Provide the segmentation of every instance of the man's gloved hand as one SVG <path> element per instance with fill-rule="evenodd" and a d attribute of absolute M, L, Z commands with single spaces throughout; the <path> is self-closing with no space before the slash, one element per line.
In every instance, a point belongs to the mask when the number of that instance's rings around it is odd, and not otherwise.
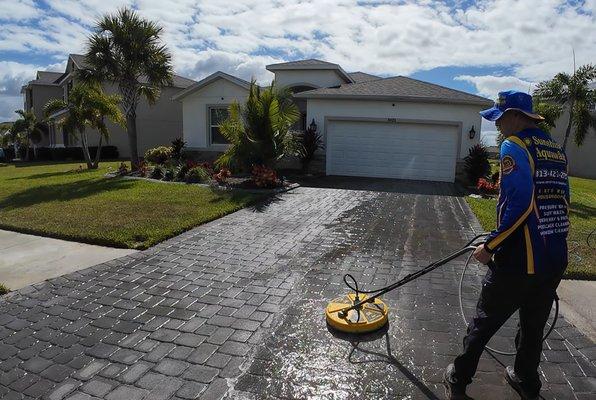
<path fill-rule="evenodd" d="M 473 254 L 474 258 L 483 264 L 488 264 L 492 257 L 492 254 L 487 251 L 484 246 L 484 244 L 480 244 L 482 245 L 477 246 Z"/>

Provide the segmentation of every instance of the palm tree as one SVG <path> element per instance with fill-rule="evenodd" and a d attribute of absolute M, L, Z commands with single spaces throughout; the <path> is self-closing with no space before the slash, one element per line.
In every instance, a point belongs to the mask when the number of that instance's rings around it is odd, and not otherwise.
<path fill-rule="evenodd" d="M 97 169 L 99 162 L 103 139 L 110 136 L 105 122 L 106 118 L 117 124 L 124 125 L 124 116 L 119 108 L 120 96 L 105 94 L 98 85 L 76 84 L 69 94 L 68 101 L 57 99 L 50 100 L 44 107 L 44 114 L 47 118 L 56 113 L 62 111 L 55 119 L 69 134 L 78 135 L 81 140 L 83 153 L 88 169 Z M 88 140 L 86 128 L 96 129 L 100 135 L 95 160 L 91 159 L 88 146 Z"/>
<path fill-rule="evenodd" d="M 222 122 L 220 129 L 221 134 L 232 144 L 217 161 L 218 166 L 244 170 L 248 170 L 254 165 L 262 165 L 273 168 L 277 161 L 290 152 L 294 141 L 290 131 L 291 126 L 299 119 L 299 111 L 291 99 L 292 94 L 289 90 L 276 88 L 274 84 L 262 90 L 253 80 L 250 85 L 248 98 L 245 104 L 234 103 L 230 106 L 228 119 Z"/>
<path fill-rule="evenodd" d="M 16 113 L 20 115 L 20 119 L 16 120 L 10 130 L 15 143 L 20 136 L 22 137 L 22 141 L 26 146 L 25 160 L 29 161 L 30 155 L 29 149 L 32 145 L 34 153 L 34 158 L 37 158 L 37 152 L 36 145 L 40 143 L 43 137 L 43 135 L 47 133 L 47 126 L 43 123 L 38 121 L 33 111 L 16 110 Z"/>
<path fill-rule="evenodd" d="M 99 20 L 95 31 L 89 39 L 86 61 L 89 67 L 79 70 L 79 76 L 83 81 L 99 83 L 106 81 L 113 82 L 117 85 L 122 98 L 121 106 L 126 117 L 126 124 L 133 170 L 137 167 L 139 160 L 137 144 L 136 110 L 141 97 L 145 98 L 150 104 L 154 104 L 159 97 L 161 88 L 172 83 L 173 76 L 170 53 L 160 39 L 162 28 L 154 22 L 142 18 L 134 11 L 124 7 L 116 13 L 106 15 Z"/>
<path fill-rule="evenodd" d="M 596 90 L 590 88 L 590 84 L 596 79 L 596 66 L 588 64 L 578 68 L 572 75 L 565 73 L 558 73 L 553 79 L 545 81 L 539 83 L 533 94 L 541 101 L 547 101 L 559 106 L 561 111 L 565 109 L 569 110 L 569 117 L 563 143 L 563 150 L 565 150 L 572 127 L 575 127 L 575 132 L 574 139 L 577 145 L 581 145 L 590 128 L 592 127 L 596 128 L 596 117 L 590 113 L 590 108 L 596 101 Z"/>

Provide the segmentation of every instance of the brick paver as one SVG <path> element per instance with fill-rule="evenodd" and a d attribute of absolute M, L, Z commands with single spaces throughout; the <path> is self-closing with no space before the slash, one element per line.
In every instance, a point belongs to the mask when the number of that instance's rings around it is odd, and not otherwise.
<path fill-rule="evenodd" d="M 439 382 L 442 369 L 459 350 L 463 329 L 457 311 L 457 278 L 464 261 L 455 262 L 385 297 L 393 310 L 388 331 L 359 342 L 329 332 L 321 312 L 327 300 L 344 292 L 341 275 L 350 270 L 364 286 L 384 285 L 462 244 L 478 226 L 451 185 L 390 181 L 321 181 L 334 187 L 302 187 L 255 208 L 243 210 L 190 231 L 146 251 L 57 278 L 4 296 L 0 301 L 0 398 L 95 399 L 120 399 L 319 398 L 323 399 L 442 398 Z M 592 399 L 596 392 L 595 346 L 563 320 L 545 347 L 542 371 L 545 382 L 545 398 Z M 512 362 L 509 357 L 484 356 L 471 392 L 479 398 L 516 398 L 502 383 L 502 365 Z M 507 326 L 495 341 L 496 345 L 509 346 L 513 325 Z M 466 287 L 466 308 L 474 301 L 474 288 Z M 467 278 L 474 285 L 481 271 L 474 267 Z"/>

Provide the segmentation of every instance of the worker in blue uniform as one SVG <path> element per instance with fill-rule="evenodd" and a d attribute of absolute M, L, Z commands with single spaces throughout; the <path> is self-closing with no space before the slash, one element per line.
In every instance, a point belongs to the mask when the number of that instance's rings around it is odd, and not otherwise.
<path fill-rule="evenodd" d="M 467 399 L 466 386 L 472 382 L 481 354 L 490 339 L 515 311 L 519 311 L 519 322 L 516 340 L 516 355 L 514 365 L 506 367 L 505 379 L 524 399 L 538 399 L 541 383 L 538 373 L 544 328 L 549 316 L 559 282 L 567 264 L 567 246 L 569 191 L 566 157 L 560 145 L 536 125 L 544 118 L 532 112 L 532 97 L 525 93 L 511 90 L 499 93 L 499 98 L 493 107 L 480 113 L 487 120 L 494 121 L 501 134 L 505 137 L 500 150 L 500 191 L 497 207 L 497 227 L 474 252 L 474 258 L 490 267 L 484 278 L 475 316 L 469 324 L 463 343 L 464 350 L 445 371 L 444 382 L 448 399 Z"/>

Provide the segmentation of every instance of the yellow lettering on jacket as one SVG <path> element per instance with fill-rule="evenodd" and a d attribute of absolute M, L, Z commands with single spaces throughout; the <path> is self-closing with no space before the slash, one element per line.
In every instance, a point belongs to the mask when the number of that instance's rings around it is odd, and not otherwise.
<path fill-rule="evenodd" d="M 536 149 L 537 158 L 545 160 L 560 161 L 564 162 L 567 160 L 566 159 L 563 153 L 559 151 L 553 151 L 541 149 Z"/>
<path fill-rule="evenodd" d="M 557 150 L 561 150 L 563 148 L 558 143 L 552 140 L 544 139 L 534 136 L 532 136 L 532 139 L 535 145 L 540 145 L 557 149 Z"/>

